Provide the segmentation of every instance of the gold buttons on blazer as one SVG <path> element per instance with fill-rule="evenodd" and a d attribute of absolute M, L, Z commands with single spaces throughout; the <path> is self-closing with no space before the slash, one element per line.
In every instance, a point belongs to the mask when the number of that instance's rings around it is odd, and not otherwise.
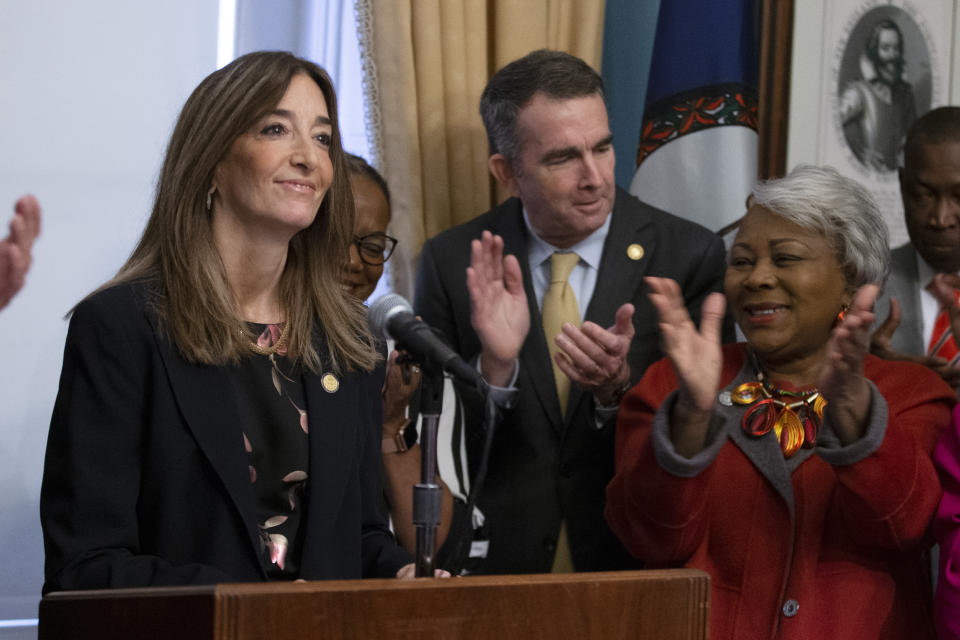
<path fill-rule="evenodd" d="M 339 386 L 339 381 L 336 376 L 331 373 L 324 373 L 321 378 L 321 384 L 325 391 L 329 393 L 334 393 L 338 390 Z"/>
<path fill-rule="evenodd" d="M 644 254 L 644 249 L 641 244 L 634 243 L 629 245 L 626 252 L 629 259 L 637 261 L 643 258 Z"/>

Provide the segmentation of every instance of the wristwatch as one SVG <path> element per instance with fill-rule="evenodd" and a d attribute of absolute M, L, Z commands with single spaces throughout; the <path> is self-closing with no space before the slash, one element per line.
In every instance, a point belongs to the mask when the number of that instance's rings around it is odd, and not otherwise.
<path fill-rule="evenodd" d="M 392 437 L 382 439 L 381 450 L 382 454 L 393 453 L 402 453 L 406 451 L 416 443 L 418 439 L 418 434 L 416 428 L 409 428 L 411 424 L 411 420 L 406 420 L 399 428 Z"/>
<path fill-rule="evenodd" d="M 615 391 L 609 402 L 605 404 L 600 404 L 598 400 L 597 401 L 598 407 L 603 408 L 612 409 L 619 406 L 619 404 L 628 391 L 633 387 L 629 376 Z"/>

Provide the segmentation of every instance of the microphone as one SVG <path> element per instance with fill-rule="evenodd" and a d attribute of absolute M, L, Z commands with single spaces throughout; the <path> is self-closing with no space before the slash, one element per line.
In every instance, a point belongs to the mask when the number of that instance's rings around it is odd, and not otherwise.
<path fill-rule="evenodd" d="M 396 341 L 400 347 L 422 361 L 425 366 L 448 372 L 463 383 L 482 389 L 482 378 L 476 368 L 466 362 L 434 333 L 430 326 L 415 316 L 409 303 L 400 295 L 391 293 L 381 297 L 370 306 L 368 313 L 368 324 L 374 335 L 388 335 Z"/>

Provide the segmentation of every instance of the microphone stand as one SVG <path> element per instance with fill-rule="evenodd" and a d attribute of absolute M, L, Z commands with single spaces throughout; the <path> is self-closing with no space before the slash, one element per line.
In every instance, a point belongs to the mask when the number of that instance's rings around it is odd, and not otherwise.
<path fill-rule="evenodd" d="M 437 437 L 439 418 L 442 408 L 444 377 L 442 372 L 425 363 L 422 370 L 420 397 L 420 412 L 422 417 L 420 437 L 421 453 L 421 481 L 413 488 L 413 521 L 416 528 L 416 577 L 433 577 L 435 560 L 437 531 L 441 515 L 442 488 L 437 482 Z"/>

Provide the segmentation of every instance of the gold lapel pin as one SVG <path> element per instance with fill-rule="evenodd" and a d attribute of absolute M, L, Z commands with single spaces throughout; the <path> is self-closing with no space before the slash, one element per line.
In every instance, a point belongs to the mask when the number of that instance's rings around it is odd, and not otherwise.
<path fill-rule="evenodd" d="M 629 245 L 626 252 L 628 257 L 632 260 L 637 261 L 643 258 L 644 254 L 644 250 L 642 245 L 634 243 Z"/>
<path fill-rule="evenodd" d="M 329 373 L 325 373 L 321 378 L 321 382 L 323 389 L 329 393 L 334 393 L 338 390 L 339 386 L 339 380 L 333 374 Z"/>

